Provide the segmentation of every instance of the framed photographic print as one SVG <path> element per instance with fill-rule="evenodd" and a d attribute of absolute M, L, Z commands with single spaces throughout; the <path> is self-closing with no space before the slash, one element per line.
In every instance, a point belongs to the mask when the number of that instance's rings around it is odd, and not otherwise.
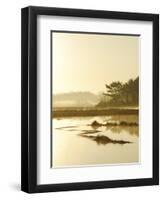
<path fill-rule="evenodd" d="M 22 155 L 21 168 L 22 190 L 29 193 L 74 190 L 153 185 L 159 185 L 159 18 L 158 14 L 152 14 L 89 10 L 42 7 L 35 7 L 31 6 L 22 9 L 22 117 Z"/>

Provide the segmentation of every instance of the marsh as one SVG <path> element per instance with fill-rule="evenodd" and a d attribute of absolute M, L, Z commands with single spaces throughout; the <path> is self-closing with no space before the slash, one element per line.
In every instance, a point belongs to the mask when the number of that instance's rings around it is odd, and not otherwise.
<path fill-rule="evenodd" d="M 51 70 L 52 74 L 51 81 L 52 86 L 51 89 L 51 118 L 52 122 L 51 141 L 51 168 L 64 167 L 81 167 L 88 166 L 129 164 L 140 163 L 139 152 L 140 147 L 139 142 L 140 135 L 139 128 L 139 92 L 140 80 L 139 76 L 140 52 L 140 39 L 139 35 L 134 35 L 103 33 L 97 34 L 92 32 L 58 31 L 53 31 L 51 35 Z"/>
<path fill-rule="evenodd" d="M 53 128 L 52 137 L 53 141 L 52 150 L 52 167 L 69 167 L 87 165 L 97 165 L 129 163 L 139 163 L 139 135 L 138 126 L 91 126 L 92 122 L 97 121 L 102 124 L 110 122 L 110 123 L 127 120 L 130 123 L 138 124 L 138 115 L 111 115 L 113 116 L 79 117 L 73 117 L 53 118 L 52 122 L 52 130 Z"/>

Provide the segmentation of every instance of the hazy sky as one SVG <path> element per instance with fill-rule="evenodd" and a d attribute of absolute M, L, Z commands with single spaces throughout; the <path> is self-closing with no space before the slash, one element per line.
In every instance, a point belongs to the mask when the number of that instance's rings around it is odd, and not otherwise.
<path fill-rule="evenodd" d="M 53 94 L 59 93 L 81 91 L 88 91 L 96 93 L 105 91 L 105 83 L 109 84 L 113 81 L 120 81 L 124 82 L 129 80 L 131 78 L 136 78 L 139 73 L 139 36 L 108 35 L 72 33 L 59 33 L 53 32 L 52 37 L 52 65 L 53 75 L 52 80 L 53 86 Z"/>

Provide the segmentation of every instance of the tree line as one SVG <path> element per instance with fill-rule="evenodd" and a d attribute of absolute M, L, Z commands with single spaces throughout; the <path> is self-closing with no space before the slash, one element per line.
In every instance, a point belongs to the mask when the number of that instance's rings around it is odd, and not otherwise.
<path fill-rule="evenodd" d="M 97 107 L 101 107 L 116 106 L 137 106 L 139 102 L 139 77 L 135 78 L 137 79 L 131 79 L 128 81 L 124 83 L 118 81 L 112 82 L 112 83 L 108 85 L 108 84 L 105 85 L 106 89 L 106 91 L 107 92 L 103 93 L 101 100 L 97 105 Z"/>

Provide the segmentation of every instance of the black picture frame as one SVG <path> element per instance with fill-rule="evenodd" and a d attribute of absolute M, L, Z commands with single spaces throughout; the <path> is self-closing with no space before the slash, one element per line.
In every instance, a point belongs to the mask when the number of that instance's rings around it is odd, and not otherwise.
<path fill-rule="evenodd" d="M 40 7 L 30 6 L 22 9 L 21 14 L 21 78 L 21 117 L 21 190 L 29 193 L 63 191 L 72 190 L 95 189 L 105 188 L 126 187 L 136 186 L 159 185 L 159 14 L 130 13 L 126 12 L 101 11 L 97 10 L 90 10 L 74 9 L 60 8 Z M 153 178 L 146 178 L 122 180 L 105 181 L 83 182 L 56 184 L 38 185 L 37 182 L 37 16 L 39 15 L 80 17 L 110 19 L 136 20 L 139 21 L 151 21 L 153 24 L 153 156 Z"/>

